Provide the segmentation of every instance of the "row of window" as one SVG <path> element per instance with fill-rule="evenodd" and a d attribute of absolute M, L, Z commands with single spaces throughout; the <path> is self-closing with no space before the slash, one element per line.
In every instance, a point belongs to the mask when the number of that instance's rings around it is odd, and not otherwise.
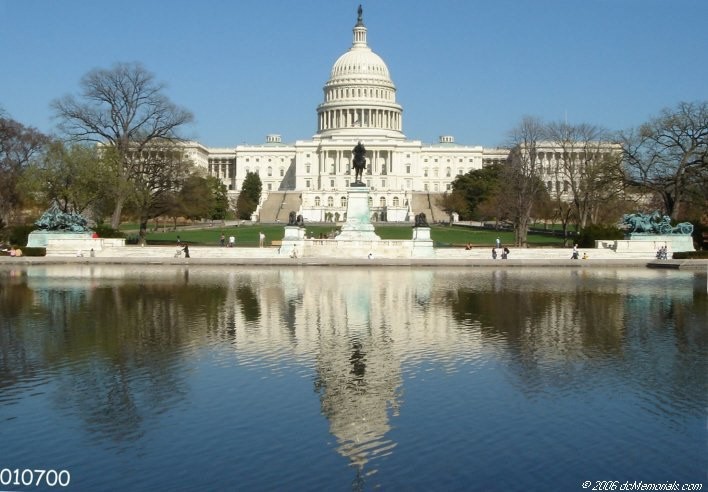
<path fill-rule="evenodd" d="M 359 98 L 364 97 L 366 98 L 371 97 L 378 99 L 383 99 L 393 101 L 394 99 L 393 92 L 388 90 L 378 89 L 356 88 L 358 89 L 341 88 L 336 89 L 331 89 L 327 94 L 327 101 L 338 99 L 353 97 Z"/>
<path fill-rule="evenodd" d="M 397 195 L 392 198 L 392 207 L 400 207 L 400 199 Z M 342 208 L 346 208 L 347 204 L 347 196 L 340 196 L 340 204 Z M 387 201 L 386 197 L 379 197 L 379 207 L 387 207 Z M 327 207 L 333 207 L 335 200 L 333 196 L 327 196 Z M 321 206 L 321 196 L 315 196 L 314 200 L 316 208 L 317 207 Z M 370 195 L 368 198 L 370 206 L 373 206 L 373 199 Z M 407 202 L 404 204 L 407 205 Z"/>

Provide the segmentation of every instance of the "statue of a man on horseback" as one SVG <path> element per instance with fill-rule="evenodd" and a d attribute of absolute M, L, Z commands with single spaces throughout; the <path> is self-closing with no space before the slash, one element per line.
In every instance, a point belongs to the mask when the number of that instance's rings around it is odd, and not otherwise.
<path fill-rule="evenodd" d="M 363 144 L 359 141 L 352 151 L 353 155 L 353 166 L 355 170 L 355 183 L 361 183 L 363 171 L 366 167 L 366 161 L 365 154 L 366 150 Z"/>

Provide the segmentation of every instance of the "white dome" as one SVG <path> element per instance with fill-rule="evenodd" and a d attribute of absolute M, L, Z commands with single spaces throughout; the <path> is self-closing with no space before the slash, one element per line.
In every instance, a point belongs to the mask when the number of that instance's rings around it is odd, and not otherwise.
<path fill-rule="evenodd" d="M 318 106 L 318 135 L 363 138 L 370 136 L 383 136 L 391 138 L 402 138 L 402 108 L 396 101 L 396 89 L 390 77 L 388 68 L 382 58 L 371 50 L 367 44 L 367 30 L 363 23 L 361 6 L 358 11 L 359 17 L 353 31 L 353 43 L 350 49 L 339 57 L 333 65 L 329 78 L 324 87 L 324 102 Z"/>
<path fill-rule="evenodd" d="M 389 82 L 391 81 L 388 68 L 380 56 L 375 53 L 369 48 L 355 45 L 347 52 L 340 56 L 334 64 L 330 76 L 330 80 L 341 78 L 349 78 L 357 76 L 363 76 L 366 78 L 379 78 Z"/>

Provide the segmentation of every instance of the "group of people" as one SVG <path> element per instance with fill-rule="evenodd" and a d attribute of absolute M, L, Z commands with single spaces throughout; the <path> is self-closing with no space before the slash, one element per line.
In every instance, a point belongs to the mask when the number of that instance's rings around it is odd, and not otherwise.
<path fill-rule="evenodd" d="M 664 260 L 668 259 L 668 250 L 666 245 L 664 245 L 657 250 L 656 257 L 657 259 Z"/>
<path fill-rule="evenodd" d="M 578 245 L 574 244 L 572 253 L 571 258 L 576 260 L 581 258 L 579 256 Z M 582 259 L 588 259 L 588 257 L 586 252 L 584 252 L 583 255 Z"/>
<path fill-rule="evenodd" d="M 3 246 L 0 250 L 4 253 L 6 253 L 10 256 L 13 257 L 19 257 L 23 256 L 23 251 L 19 248 Z"/>
<path fill-rule="evenodd" d="M 492 249 L 492 258 L 495 259 L 499 256 L 497 252 L 498 249 L 501 249 L 501 259 L 508 259 L 508 256 L 510 252 L 510 250 L 506 247 L 502 248 L 494 247 Z"/>
<path fill-rule="evenodd" d="M 235 236 L 231 235 L 228 239 L 228 247 L 235 247 L 236 240 Z M 227 246 L 226 241 L 225 235 L 222 233 L 220 237 L 220 243 L 222 247 L 223 247 Z"/>
<path fill-rule="evenodd" d="M 510 250 L 506 247 L 502 247 L 501 243 L 501 239 L 497 236 L 495 243 L 496 243 L 494 248 L 492 248 L 492 257 L 493 259 L 497 259 L 498 255 L 497 250 L 501 249 L 501 259 L 508 259 L 508 254 L 509 256 Z"/>

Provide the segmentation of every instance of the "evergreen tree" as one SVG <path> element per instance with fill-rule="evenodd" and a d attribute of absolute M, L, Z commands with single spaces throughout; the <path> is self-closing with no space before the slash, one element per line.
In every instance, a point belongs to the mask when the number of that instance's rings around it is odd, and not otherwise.
<path fill-rule="evenodd" d="M 245 220 L 250 219 L 251 215 L 256 209 L 260 200 L 262 188 L 262 183 L 258 174 L 257 173 L 249 172 L 246 176 L 243 183 L 242 188 L 237 200 L 237 206 L 236 204 L 238 218 Z"/>

